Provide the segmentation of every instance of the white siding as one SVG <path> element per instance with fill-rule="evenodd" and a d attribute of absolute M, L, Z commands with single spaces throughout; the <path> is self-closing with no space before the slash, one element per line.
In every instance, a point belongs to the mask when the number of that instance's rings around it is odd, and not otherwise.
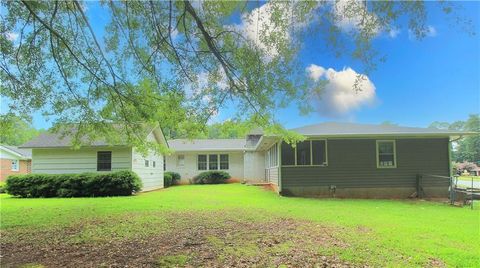
<path fill-rule="evenodd" d="M 276 185 L 278 186 L 279 184 L 279 168 L 277 167 L 272 167 L 274 168 L 269 168 L 265 170 L 266 181 Z"/>
<path fill-rule="evenodd" d="M 248 181 L 265 181 L 265 161 L 264 152 L 246 152 L 244 155 L 244 172 L 245 180 Z"/>
<path fill-rule="evenodd" d="M 143 191 L 147 191 L 164 187 L 164 182 L 163 159 L 162 155 L 158 155 L 152 151 L 145 156 L 142 155 L 133 148 L 131 159 L 132 170 L 141 178 L 143 185 Z M 150 141 L 154 141 L 155 139 L 152 133 L 146 138 Z M 145 165 L 145 160 L 149 160 L 149 165 L 147 168 Z M 153 161 L 155 161 L 155 167 L 153 167 Z"/>
<path fill-rule="evenodd" d="M 266 181 L 276 185 L 278 186 L 279 184 L 279 180 L 280 152 L 280 148 L 279 143 L 276 143 L 272 146 L 264 153 L 265 157 L 265 175 Z"/>
<path fill-rule="evenodd" d="M 176 172 L 180 174 L 183 181 L 187 182 L 195 176 L 202 172 L 207 170 L 198 170 L 197 163 L 197 155 L 202 154 L 229 154 L 229 169 L 224 171 L 228 172 L 232 178 L 240 179 L 244 180 L 244 163 L 243 152 L 178 152 L 167 156 L 166 167 L 167 171 L 172 171 Z M 184 166 L 182 167 L 178 165 L 178 155 L 184 155 L 185 157 Z"/>
<path fill-rule="evenodd" d="M 112 171 L 127 170 L 131 169 L 131 148 L 127 147 L 95 147 L 93 148 L 83 148 L 76 150 L 65 148 L 33 149 L 32 152 L 32 173 L 39 173 L 56 174 L 69 173 L 97 172 L 97 151 L 112 151 Z"/>
<path fill-rule="evenodd" d="M 0 149 L 0 159 L 9 159 L 16 160 L 21 159 L 17 156 L 19 155 L 15 155 L 9 152 L 2 149 Z"/>

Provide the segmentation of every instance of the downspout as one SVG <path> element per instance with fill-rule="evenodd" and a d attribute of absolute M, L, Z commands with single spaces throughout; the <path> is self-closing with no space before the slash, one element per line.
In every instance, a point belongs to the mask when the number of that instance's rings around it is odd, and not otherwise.
<path fill-rule="evenodd" d="M 279 194 L 281 194 L 282 190 L 282 175 L 281 170 L 282 164 L 281 153 L 281 145 L 283 142 L 283 140 L 277 143 L 278 166 L 278 177 L 279 175 L 278 181 L 279 185 L 278 186 L 279 190 Z"/>

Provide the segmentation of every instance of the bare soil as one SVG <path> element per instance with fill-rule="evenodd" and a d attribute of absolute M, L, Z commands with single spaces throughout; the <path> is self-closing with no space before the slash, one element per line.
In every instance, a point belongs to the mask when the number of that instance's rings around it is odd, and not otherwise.
<path fill-rule="evenodd" d="M 203 212 L 201 213 L 172 213 L 159 215 L 167 225 L 167 229 L 142 237 L 128 238 L 112 235 L 112 239 L 101 241 L 86 241 L 76 242 L 71 238 L 87 231 L 87 226 L 107 224 L 101 221 L 92 221 L 61 228 L 53 228 L 49 230 L 36 230 L 36 232 L 20 232 L 12 233 L 7 230 L 2 233 L 1 250 L 1 267 L 21 267 L 27 265 L 35 265 L 47 267 L 276 267 L 280 266 L 291 267 L 358 267 L 363 265 L 344 262 L 334 255 L 325 256 L 320 254 L 322 248 L 345 248 L 350 246 L 334 237 L 335 229 L 310 222 L 287 219 L 264 220 L 256 221 L 240 218 L 233 215 L 224 216 L 221 212 Z M 141 217 L 141 215 L 131 215 L 131 217 Z M 117 224 L 112 220 L 109 224 Z"/>

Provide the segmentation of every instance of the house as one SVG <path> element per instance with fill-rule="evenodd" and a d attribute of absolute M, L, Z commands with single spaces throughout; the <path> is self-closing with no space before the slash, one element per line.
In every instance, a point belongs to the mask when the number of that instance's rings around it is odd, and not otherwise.
<path fill-rule="evenodd" d="M 461 163 L 455 163 L 455 167 L 457 171 L 457 175 L 460 175 L 467 174 L 471 176 L 480 176 L 480 167 L 476 164 L 471 162 L 467 162 L 465 161 Z"/>
<path fill-rule="evenodd" d="M 279 137 L 264 134 L 257 130 L 241 139 L 170 140 L 168 145 L 176 152 L 166 157 L 166 170 L 180 173 L 183 179 L 189 179 L 202 171 L 211 170 L 225 170 L 234 177 L 246 181 L 263 182 L 270 183 L 281 195 L 308 196 L 323 196 L 381 198 L 404 198 L 414 195 L 429 197 L 447 197 L 451 171 L 450 160 L 450 140 L 473 133 L 422 128 L 403 127 L 392 125 L 379 125 L 330 122 L 291 129 L 305 136 L 306 140 L 293 146 L 281 141 Z"/>
<path fill-rule="evenodd" d="M 31 172 L 31 150 L 26 149 L 22 149 L 15 146 L 4 145 L 0 145 L 0 181 L 4 181 L 8 176 L 13 175 L 22 174 L 26 174 Z"/>
<path fill-rule="evenodd" d="M 104 172 L 124 170 L 131 170 L 138 174 L 143 184 L 143 191 L 154 190 L 152 189 L 163 188 L 163 177 L 164 171 L 163 156 L 151 151 L 147 156 L 143 156 L 134 148 L 123 144 L 115 145 L 110 145 L 103 141 L 95 141 L 89 146 L 85 146 L 78 149 L 72 149 L 71 136 L 66 136 L 56 133 L 42 133 L 37 137 L 21 146 L 21 148 L 28 148 L 32 150 L 32 173 L 60 174 L 69 173 L 98 172 Z M 149 128 L 145 136 L 148 141 L 156 142 L 162 144 L 168 145 L 160 127 Z"/>

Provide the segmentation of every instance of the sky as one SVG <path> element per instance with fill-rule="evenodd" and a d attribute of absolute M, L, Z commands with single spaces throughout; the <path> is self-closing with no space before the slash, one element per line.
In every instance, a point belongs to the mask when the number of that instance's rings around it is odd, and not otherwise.
<path fill-rule="evenodd" d="M 379 63 L 378 67 L 367 75 L 368 82 L 360 93 L 354 93 L 349 85 L 353 84 L 351 77 L 361 72 L 362 66 L 349 57 L 335 58 L 318 38 L 312 38 L 306 41 L 300 56 L 307 75 L 312 74 L 312 78 L 327 77 L 329 82 L 316 111 L 305 116 L 300 115 L 296 105 L 290 105 L 286 108 L 277 111 L 277 120 L 288 128 L 329 121 L 341 121 L 378 124 L 386 121 L 405 126 L 426 127 L 435 121 L 450 122 L 467 119 L 470 114 L 480 113 L 480 38 L 480 2 L 461 2 L 462 8 L 457 11 L 460 16 L 471 19 L 476 35 L 471 36 L 452 23 L 438 8 L 436 3 L 431 2 L 427 4 L 428 16 L 427 23 L 429 31 L 424 39 L 417 41 L 407 29 L 401 28 L 395 31 L 379 33 L 373 42 L 377 50 L 386 55 L 386 62 Z M 225 111 L 220 112 L 216 120 L 220 122 L 231 117 L 232 108 Z"/>
<path fill-rule="evenodd" d="M 379 63 L 376 69 L 366 75 L 366 81 L 362 82 L 362 92 L 356 93 L 350 88 L 357 74 L 362 74 L 362 65 L 348 57 L 337 58 L 328 51 L 320 39 L 314 36 L 305 40 L 304 46 L 299 55 L 299 59 L 305 71 L 305 79 L 327 79 L 329 83 L 315 105 L 316 110 L 306 116 L 300 114 L 295 104 L 277 111 L 277 121 L 289 128 L 329 121 L 344 121 L 362 123 L 381 123 L 387 121 L 406 126 L 427 127 L 432 121 L 441 121 L 450 122 L 467 119 L 469 114 L 480 113 L 480 27 L 480 2 L 470 2 L 460 3 L 464 7 L 458 11 L 460 16 L 471 19 L 476 35 L 470 36 L 445 17 L 436 3 L 427 3 L 428 13 L 427 23 L 429 31 L 426 37 L 420 41 L 413 38 L 407 29 L 403 28 L 388 32 L 380 31 L 374 41 L 375 48 L 386 56 L 386 62 Z M 232 118 L 235 112 L 235 105 L 226 105 L 211 122 L 219 122 Z M 95 18 L 91 23 L 100 25 L 102 21 L 102 13 L 89 3 L 88 14 Z M 33 121 L 35 128 L 47 128 L 52 125 L 37 113 Z M 339 22 L 339 26 L 351 30 L 352 21 Z M 260 6 L 250 12 L 268 12 L 267 6 Z M 97 33 L 103 33 L 102 27 L 96 27 Z M 242 25 L 247 28 L 253 25 Z"/>

